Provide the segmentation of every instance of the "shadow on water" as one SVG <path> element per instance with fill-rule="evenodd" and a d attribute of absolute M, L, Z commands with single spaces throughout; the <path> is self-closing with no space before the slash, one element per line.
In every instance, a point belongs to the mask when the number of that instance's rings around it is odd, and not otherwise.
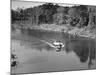
<path fill-rule="evenodd" d="M 95 46 L 96 48 L 95 43 L 96 45 L 95 41 L 91 40 L 73 40 L 75 41 L 66 42 L 65 46 L 66 44 L 65 49 L 66 53 L 70 53 L 72 51 L 77 55 L 81 63 L 84 63 L 88 61 L 88 66 L 90 69 L 93 64 L 93 62 L 96 58 L 96 50 Z"/>

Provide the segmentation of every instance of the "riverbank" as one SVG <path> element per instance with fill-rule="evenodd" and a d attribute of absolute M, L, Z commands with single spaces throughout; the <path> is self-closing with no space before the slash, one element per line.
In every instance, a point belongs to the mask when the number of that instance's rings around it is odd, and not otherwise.
<path fill-rule="evenodd" d="M 28 25 L 24 24 L 23 27 L 23 29 L 32 29 L 30 30 L 34 29 L 42 31 L 45 31 L 49 32 L 47 31 L 54 32 L 61 32 L 70 34 L 76 36 L 84 37 L 94 39 L 96 39 L 96 29 L 94 28 L 95 29 L 90 29 L 87 27 L 82 28 L 74 27 L 73 27 L 69 25 L 59 25 L 51 24 L 47 24 L 35 25 L 31 26 L 27 24 Z M 14 25 L 16 29 L 17 28 L 21 28 L 22 27 L 18 25 Z M 16 26 L 17 26 L 17 27 L 16 28 Z"/>
<path fill-rule="evenodd" d="M 96 39 L 96 33 L 95 29 L 93 29 L 91 30 L 86 27 L 82 28 L 72 27 L 68 25 L 69 26 L 64 25 L 60 25 L 48 24 L 43 24 L 39 26 L 35 26 L 31 28 L 32 30 L 32 28 L 42 30 L 48 31 L 61 32 L 68 33 L 72 35 L 77 35 L 78 36 L 85 37 L 89 38 Z"/>

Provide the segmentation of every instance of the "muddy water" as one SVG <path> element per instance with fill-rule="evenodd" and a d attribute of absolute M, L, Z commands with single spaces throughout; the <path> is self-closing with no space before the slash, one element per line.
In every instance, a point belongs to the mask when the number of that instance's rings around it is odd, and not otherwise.
<path fill-rule="evenodd" d="M 75 36 L 77 37 L 71 35 L 71 36 L 67 34 L 54 32 L 47 32 L 36 30 L 32 30 L 34 31 L 24 31 L 25 33 L 18 31 L 18 34 L 16 31 L 12 33 L 11 38 L 12 42 L 11 40 L 12 53 L 16 54 L 18 58 L 19 59 L 15 59 L 18 61 L 18 65 L 16 67 L 12 67 L 12 73 L 29 73 L 38 72 L 55 71 L 59 71 L 76 70 L 91 69 L 95 69 L 96 65 L 95 64 L 95 57 L 96 51 L 95 40 L 79 37 Z M 43 40 L 47 42 L 51 43 L 55 40 L 58 40 L 62 41 L 65 45 L 65 47 L 59 52 L 56 51 L 56 49 L 50 46 L 44 42 L 40 41 Z"/>

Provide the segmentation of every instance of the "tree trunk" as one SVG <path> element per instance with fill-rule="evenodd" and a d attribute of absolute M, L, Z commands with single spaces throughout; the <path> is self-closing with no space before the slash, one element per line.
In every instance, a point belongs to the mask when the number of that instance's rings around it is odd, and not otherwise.
<path fill-rule="evenodd" d="M 36 18 L 36 25 L 39 25 L 39 15 L 37 15 Z"/>

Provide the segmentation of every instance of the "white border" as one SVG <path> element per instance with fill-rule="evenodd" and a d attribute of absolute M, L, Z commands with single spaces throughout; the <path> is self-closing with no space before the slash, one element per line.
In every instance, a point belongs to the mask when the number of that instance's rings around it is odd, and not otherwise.
<path fill-rule="evenodd" d="M 0 75 L 9 75 L 10 73 L 9 74 L 10 68 L 10 61 L 9 63 L 10 59 L 10 0 L 0 0 Z M 55 75 L 67 75 L 65 74 L 70 75 L 76 75 L 74 74 L 81 75 L 79 74 L 84 75 L 99 75 L 100 60 L 99 62 L 100 59 L 99 56 L 100 56 L 99 52 L 100 54 L 100 49 L 99 44 L 100 38 L 99 33 L 100 33 L 99 29 L 100 30 L 99 18 L 100 10 L 100 6 L 99 8 L 100 3 L 99 0 L 98 1 L 94 0 L 26 0 L 29 1 L 34 1 L 49 2 L 64 3 L 75 4 L 79 4 L 92 5 L 96 5 L 97 9 L 97 26 L 96 24 L 97 28 L 97 50 L 96 48 L 97 52 L 97 70 L 78 71 L 74 71 L 60 72 L 44 73 L 40 73 L 38 74 L 38 73 L 35 75 L 39 75 L 39 74 L 44 75 L 52 75 L 50 74 Z M 32 74 L 26 74 L 29 75 L 34 75 Z"/>

